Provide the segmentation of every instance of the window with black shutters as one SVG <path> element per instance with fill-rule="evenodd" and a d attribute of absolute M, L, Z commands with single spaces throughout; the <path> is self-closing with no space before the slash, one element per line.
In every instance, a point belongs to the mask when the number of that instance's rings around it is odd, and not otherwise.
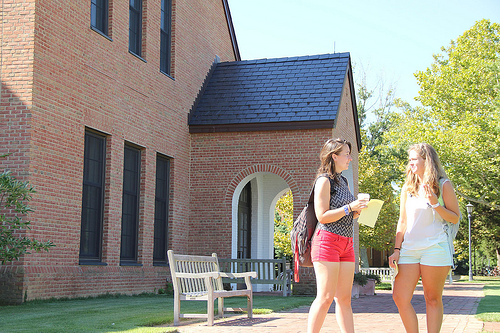
<path fill-rule="evenodd" d="M 129 5 L 129 51 L 141 57 L 142 32 L 142 0 L 130 0 Z"/>
<path fill-rule="evenodd" d="M 168 248 L 168 226 L 169 204 L 169 193 L 170 171 L 170 161 L 168 158 L 158 155 L 156 165 L 156 178 L 155 201 L 154 233 L 154 245 L 153 260 L 154 264 L 167 264 L 166 252 Z"/>
<path fill-rule="evenodd" d="M 172 0 L 162 0 L 161 5 L 161 29 L 160 34 L 161 38 L 160 43 L 160 71 L 168 75 L 171 75 L 171 39 L 172 17 Z"/>
<path fill-rule="evenodd" d="M 80 248 L 80 263 L 101 261 L 102 239 L 103 213 L 104 199 L 105 165 L 105 145 L 106 141 L 105 137 L 88 131 L 85 133 L 84 150 L 83 185 L 81 223 Z"/>
<path fill-rule="evenodd" d="M 109 7 L 108 0 L 91 0 L 91 27 L 99 31 L 108 37 L 108 25 Z"/>
<path fill-rule="evenodd" d="M 123 189 L 122 206 L 122 218 L 121 241 L 120 259 L 122 264 L 131 264 L 137 262 L 138 228 L 139 218 L 140 166 L 140 160 L 141 154 L 140 150 L 132 146 L 126 145 L 124 151 Z"/>

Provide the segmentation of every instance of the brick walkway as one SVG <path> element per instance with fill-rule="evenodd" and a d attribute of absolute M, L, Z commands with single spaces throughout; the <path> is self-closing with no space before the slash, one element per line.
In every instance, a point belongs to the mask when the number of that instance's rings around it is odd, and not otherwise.
<path fill-rule="evenodd" d="M 265 315 L 254 315 L 254 318 L 250 319 L 240 315 L 222 319 L 216 319 L 214 327 L 207 327 L 206 321 L 184 324 L 178 327 L 179 332 L 184 333 L 200 332 L 235 333 L 258 332 L 274 332 L 298 333 L 306 332 L 307 326 L 307 317 L 309 306 L 287 311 Z M 444 318 L 441 333 L 472 333 L 481 332 L 483 328 L 483 323 L 475 318 L 477 306 L 483 294 L 482 290 L 483 284 L 455 283 L 451 285 L 446 284 L 443 297 L 444 309 Z M 392 297 L 391 291 L 377 290 L 377 296 L 362 296 L 358 299 L 353 299 L 352 303 L 356 333 L 372 333 L 405 332 Z M 416 289 L 412 302 L 418 316 L 420 332 L 426 332 L 425 315 L 425 303 L 421 284 Z M 334 315 L 334 306 L 332 306 L 323 326 L 322 332 L 340 332 Z"/>

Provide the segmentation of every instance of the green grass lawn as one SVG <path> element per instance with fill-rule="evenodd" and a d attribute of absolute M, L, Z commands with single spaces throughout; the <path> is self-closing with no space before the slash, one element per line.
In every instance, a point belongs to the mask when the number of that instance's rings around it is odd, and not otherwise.
<path fill-rule="evenodd" d="M 473 281 L 468 281 L 468 276 L 463 276 L 456 282 L 478 283 L 485 284 L 483 290 L 485 296 L 481 300 L 479 304 L 477 309 L 476 316 L 479 320 L 486 322 L 500 322 L 500 277 L 473 276 Z"/>
<path fill-rule="evenodd" d="M 140 296 L 128 296 L 93 298 L 74 300 L 39 301 L 29 302 L 16 306 L 0 306 L 0 332 L 35 332 L 39 333 L 52 332 L 114 332 L 143 333 L 176 332 L 175 327 L 153 327 L 173 323 L 173 296 L 159 295 L 142 295 Z M 254 296 L 254 314 L 269 313 L 298 307 L 311 304 L 314 297 Z M 183 312 L 194 313 L 206 313 L 206 302 L 189 302 L 182 302 L 181 308 Z M 227 307 L 246 307 L 246 298 L 226 298 L 223 304 Z"/>
<path fill-rule="evenodd" d="M 474 277 L 474 280 L 485 284 L 483 291 L 485 295 L 481 300 L 478 306 L 477 311 L 477 318 L 482 321 L 500 322 L 500 277 Z"/>

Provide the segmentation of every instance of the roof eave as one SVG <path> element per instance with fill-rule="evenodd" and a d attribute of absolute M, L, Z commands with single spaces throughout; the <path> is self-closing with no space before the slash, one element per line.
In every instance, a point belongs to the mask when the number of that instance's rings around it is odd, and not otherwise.
<path fill-rule="evenodd" d="M 332 129 L 334 126 L 334 120 L 309 121 L 276 122 L 260 123 L 249 123 L 227 124 L 194 125 L 189 125 L 189 133 L 206 133 L 229 132 L 241 132 L 264 131 L 274 131 L 297 130 L 322 129 Z"/>

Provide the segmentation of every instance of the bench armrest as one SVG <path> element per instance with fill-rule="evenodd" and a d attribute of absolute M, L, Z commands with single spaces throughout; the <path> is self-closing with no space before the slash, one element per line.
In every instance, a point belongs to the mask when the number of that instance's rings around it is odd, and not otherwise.
<path fill-rule="evenodd" d="M 206 277 L 215 279 L 219 277 L 221 275 L 217 272 L 208 272 L 204 273 L 177 273 L 175 274 L 177 278 L 206 278 Z"/>
<path fill-rule="evenodd" d="M 243 278 L 248 276 L 250 277 L 257 278 L 257 274 L 256 272 L 252 272 L 234 273 L 229 273 L 221 272 L 220 275 L 221 277 L 234 278 Z"/>

